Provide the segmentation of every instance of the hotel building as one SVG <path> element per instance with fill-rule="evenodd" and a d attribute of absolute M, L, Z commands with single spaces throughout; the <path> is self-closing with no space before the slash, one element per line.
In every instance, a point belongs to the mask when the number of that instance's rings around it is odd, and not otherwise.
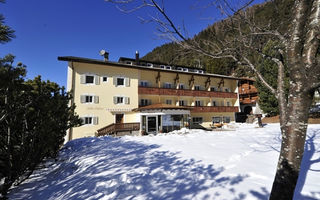
<path fill-rule="evenodd" d="M 83 120 L 83 125 L 69 130 L 68 135 L 68 140 L 89 136 L 112 134 L 121 134 L 121 132 L 132 133 L 152 133 L 156 134 L 179 129 L 183 127 L 188 127 L 198 125 L 205 127 L 209 127 L 215 123 L 227 123 L 235 121 L 235 113 L 239 111 L 239 107 L 238 78 L 207 73 L 203 69 L 180 66 L 175 66 L 161 63 L 151 62 L 139 59 L 138 52 L 135 59 L 121 57 L 118 62 L 113 62 L 108 60 L 108 53 L 103 52 L 105 59 L 101 60 L 67 56 L 63 57 L 58 57 L 58 60 L 68 62 L 68 76 L 67 87 L 73 96 L 72 103 L 76 104 L 76 112 Z"/>

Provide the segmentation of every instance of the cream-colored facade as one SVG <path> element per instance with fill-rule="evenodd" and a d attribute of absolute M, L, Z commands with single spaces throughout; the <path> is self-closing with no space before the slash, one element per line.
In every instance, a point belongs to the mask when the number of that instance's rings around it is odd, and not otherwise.
<path fill-rule="evenodd" d="M 197 72 L 187 68 L 185 70 L 177 68 L 165 69 L 164 65 L 141 66 L 133 61 L 131 63 L 103 61 L 73 57 L 59 57 L 58 59 L 64 61 L 68 61 L 68 79 L 67 83 L 68 90 L 72 92 L 73 96 L 72 103 L 76 104 L 76 113 L 83 119 L 84 125 L 73 129 L 68 132 L 68 140 L 72 139 L 90 136 L 94 136 L 98 130 L 113 123 L 140 123 L 140 130 L 146 129 L 145 124 L 151 116 L 155 118 L 157 126 L 155 133 L 162 132 L 160 124 L 168 123 L 163 116 L 165 115 L 177 113 L 188 115 L 189 123 L 198 123 L 205 127 L 209 127 L 212 123 L 220 118 L 220 121 L 228 122 L 235 121 L 235 112 L 239 111 L 238 80 L 232 77 L 223 76 Z M 182 108 L 187 110 L 164 111 L 155 106 L 165 104 Z M 150 105 L 155 105 L 154 110 L 142 111 L 136 109 Z M 149 120 L 150 126 L 152 120 Z M 163 117 L 155 117 L 159 115 Z"/>

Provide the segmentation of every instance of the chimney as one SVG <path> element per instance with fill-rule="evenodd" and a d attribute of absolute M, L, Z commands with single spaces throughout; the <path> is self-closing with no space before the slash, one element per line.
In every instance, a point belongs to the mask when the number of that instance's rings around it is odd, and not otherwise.
<path fill-rule="evenodd" d="M 139 53 L 140 52 L 136 51 L 135 56 L 135 61 L 138 66 L 139 63 Z"/>
<path fill-rule="evenodd" d="M 109 59 L 109 53 L 104 50 L 101 50 L 99 54 L 104 57 L 104 61 L 108 61 Z"/>

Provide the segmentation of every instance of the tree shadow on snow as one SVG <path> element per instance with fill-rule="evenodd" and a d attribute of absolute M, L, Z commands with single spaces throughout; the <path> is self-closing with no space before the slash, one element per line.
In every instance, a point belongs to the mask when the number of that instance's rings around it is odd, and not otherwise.
<path fill-rule="evenodd" d="M 167 151 L 160 151 L 158 145 L 149 145 L 117 138 L 105 137 L 100 138 L 92 138 L 92 143 L 87 143 L 88 139 L 78 139 L 66 144 L 61 151 L 58 162 L 53 164 L 47 169 L 38 172 L 31 176 L 30 180 L 11 190 L 9 196 L 12 199 L 126 199 L 192 199 L 196 198 L 201 199 L 210 199 L 223 198 L 219 192 L 214 190 L 220 188 L 231 188 L 235 185 L 243 181 L 245 177 L 240 175 L 231 177 L 221 176 L 222 168 L 216 168 L 212 165 L 204 165 L 193 159 L 181 159 L 178 154 Z M 238 194 L 232 189 L 228 190 L 235 199 L 245 199 L 246 195 L 242 193 Z M 36 175 L 43 172 L 43 175 Z"/>
<path fill-rule="evenodd" d="M 318 200 L 317 196 L 320 196 L 320 192 L 312 192 L 311 196 L 309 195 L 304 195 L 302 194 L 303 188 L 305 184 L 308 172 L 319 172 L 320 174 L 320 168 L 314 170 L 311 166 L 317 163 L 320 163 L 320 149 L 319 151 L 320 145 L 314 142 L 317 137 L 320 137 L 320 131 L 318 130 L 310 130 L 310 133 L 308 130 L 308 134 L 306 139 L 305 148 L 300 170 L 299 177 L 296 187 L 294 196 L 293 200 Z M 266 188 L 262 187 L 260 191 L 250 191 L 251 194 L 261 200 L 268 200 L 270 193 Z M 278 152 L 279 152 L 280 145 L 281 141 L 281 135 L 280 135 L 274 138 L 274 145 L 268 144 L 269 151 L 270 150 L 274 150 Z"/>

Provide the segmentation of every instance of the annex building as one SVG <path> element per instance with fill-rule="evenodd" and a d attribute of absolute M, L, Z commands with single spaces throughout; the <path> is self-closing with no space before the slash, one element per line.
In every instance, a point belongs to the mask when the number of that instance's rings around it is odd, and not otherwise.
<path fill-rule="evenodd" d="M 238 79 L 233 77 L 206 73 L 203 69 L 180 66 L 175 66 L 141 60 L 137 52 L 135 59 L 121 57 L 118 62 L 108 61 L 108 53 L 104 53 L 105 59 L 101 60 L 67 56 L 63 57 L 58 57 L 58 60 L 68 62 L 68 73 L 67 88 L 73 95 L 72 103 L 76 104 L 76 112 L 83 120 L 84 125 L 71 129 L 68 133 L 68 140 L 72 139 L 97 135 L 98 132 L 105 134 L 117 133 L 117 131 L 134 131 L 140 133 L 156 133 L 167 132 L 194 125 L 199 124 L 205 127 L 209 127 L 214 123 L 227 123 L 235 121 L 235 113 L 239 111 L 239 106 Z"/>

